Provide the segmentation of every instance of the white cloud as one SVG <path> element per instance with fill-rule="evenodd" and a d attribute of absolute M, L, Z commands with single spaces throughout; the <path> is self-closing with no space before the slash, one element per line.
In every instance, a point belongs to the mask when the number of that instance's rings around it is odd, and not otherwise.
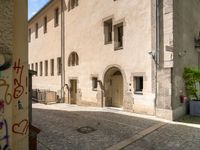
<path fill-rule="evenodd" d="M 30 14 L 33 15 L 34 15 L 38 12 L 35 11 Z"/>

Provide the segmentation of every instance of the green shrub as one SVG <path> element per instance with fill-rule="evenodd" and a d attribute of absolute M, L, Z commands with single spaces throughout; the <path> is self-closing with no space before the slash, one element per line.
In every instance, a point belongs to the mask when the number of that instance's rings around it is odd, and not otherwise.
<path fill-rule="evenodd" d="M 191 68 L 185 68 L 184 70 L 183 77 L 185 81 L 185 83 L 187 95 L 191 100 L 193 99 L 200 100 L 197 94 L 197 90 L 196 83 L 200 81 L 200 70 L 195 69 Z"/>

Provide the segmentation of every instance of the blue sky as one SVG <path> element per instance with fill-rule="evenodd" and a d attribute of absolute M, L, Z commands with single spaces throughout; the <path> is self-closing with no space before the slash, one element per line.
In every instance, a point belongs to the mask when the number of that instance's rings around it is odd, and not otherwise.
<path fill-rule="evenodd" d="M 37 13 L 37 11 L 38 11 L 50 0 L 28 0 L 28 18 L 30 19 L 33 15 Z"/>

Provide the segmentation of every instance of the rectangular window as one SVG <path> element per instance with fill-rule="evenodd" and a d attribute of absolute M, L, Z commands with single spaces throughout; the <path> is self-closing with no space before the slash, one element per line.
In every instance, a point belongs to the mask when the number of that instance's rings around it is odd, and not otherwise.
<path fill-rule="evenodd" d="M 54 76 L 54 59 L 52 59 L 50 60 L 51 66 L 51 76 Z"/>
<path fill-rule="evenodd" d="M 38 76 L 38 63 L 35 63 L 35 66 L 36 76 Z"/>
<path fill-rule="evenodd" d="M 35 38 L 38 38 L 38 23 L 36 23 L 35 26 Z"/>
<path fill-rule="evenodd" d="M 135 94 L 142 94 L 143 88 L 143 77 L 139 76 L 141 77 L 134 77 L 134 84 L 135 82 L 134 86 L 135 84 L 134 90 L 135 88 Z"/>
<path fill-rule="evenodd" d="M 92 77 L 92 89 L 93 91 L 97 91 L 98 83 L 97 85 L 98 81 L 97 83 L 98 79 L 97 77 Z"/>
<path fill-rule="evenodd" d="M 43 74 L 43 62 L 40 62 L 40 76 L 44 75 Z"/>
<path fill-rule="evenodd" d="M 104 24 L 104 40 L 105 44 L 113 43 L 112 42 L 112 19 L 105 21 Z"/>
<path fill-rule="evenodd" d="M 28 29 L 28 42 L 31 42 L 31 29 Z"/>
<path fill-rule="evenodd" d="M 62 71 L 61 67 L 62 69 L 61 57 L 58 57 L 57 60 L 57 74 L 60 75 L 61 75 L 61 69 Z"/>
<path fill-rule="evenodd" d="M 114 39 L 115 43 L 114 47 L 115 45 L 115 50 L 122 49 L 123 47 L 123 33 L 124 35 L 123 31 L 124 33 L 123 28 L 123 23 L 122 23 L 115 25 L 114 30 Z"/>
<path fill-rule="evenodd" d="M 59 24 L 59 8 L 56 8 L 54 14 L 55 12 L 54 17 L 54 25 L 56 28 Z"/>
<path fill-rule="evenodd" d="M 34 70 L 34 64 L 32 62 L 31 66 L 31 70 Z"/>
<path fill-rule="evenodd" d="M 72 8 L 73 9 L 78 6 L 78 0 L 69 0 L 68 3 L 68 10 L 69 12 Z"/>
<path fill-rule="evenodd" d="M 48 60 L 46 60 L 45 63 L 45 76 L 48 76 Z"/>
<path fill-rule="evenodd" d="M 44 33 L 47 33 L 47 16 L 45 16 L 44 19 L 44 27 L 43 25 L 44 29 Z"/>

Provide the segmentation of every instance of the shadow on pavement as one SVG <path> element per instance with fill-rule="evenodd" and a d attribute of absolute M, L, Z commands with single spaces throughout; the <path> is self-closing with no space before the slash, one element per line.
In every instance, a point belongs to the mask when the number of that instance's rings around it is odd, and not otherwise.
<path fill-rule="evenodd" d="M 105 149 L 117 143 L 133 136 L 147 128 L 148 128 L 160 122 L 156 121 L 120 114 L 111 112 L 91 111 L 70 111 L 52 110 L 33 108 L 33 124 L 41 129 L 41 133 L 37 136 L 40 144 L 40 149 L 42 149 L 41 144 L 43 148 L 46 147 L 45 149 L 58 150 L 70 149 L 83 150 L 89 149 L 93 150 L 98 149 L 98 150 Z M 81 128 L 84 130 L 88 130 L 88 134 L 83 134 L 77 131 L 77 130 Z M 90 132 L 91 128 L 95 129 Z"/>
<path fill-rule="evenodd" d="M 184 115 L 186 116 L 184 116 L 178 120 L 177 119 L 178 122 L 189 123 L 196 124 L 200 125 L 200 117 L 198 116 Z"/>
<path fill-rule="evenodd" d="M 33 124 L 40 128 L 41 132 L 38 137 L 38 150 L 43 150 L 103 150 L 112 146 L 118 143 L 127 139 L 131 138 L 136 135 L 140 132 L 161 122 L 156 121 L 117 113 L 100 111 L 90 111 L 70 110 L 59 110 L 45 109 L 33 108 Z M 143 150 L 156 149 L 164 150 L 175 149 L 192 149 L 197 150 L 200 146 L 200 128 L 174 124 L 169 123 L 162 127 L 147 135 L 143 137 L 139 140 L 131 144 L 124 148 L 124 150 L 128 150 L 139 149 Z M 181 122 L 194 123 L 199 124 L 199 117 L 186 116 L 178 120 Z M 78 132 L 78 129 L 82 129 L 83 133 Z"/>

